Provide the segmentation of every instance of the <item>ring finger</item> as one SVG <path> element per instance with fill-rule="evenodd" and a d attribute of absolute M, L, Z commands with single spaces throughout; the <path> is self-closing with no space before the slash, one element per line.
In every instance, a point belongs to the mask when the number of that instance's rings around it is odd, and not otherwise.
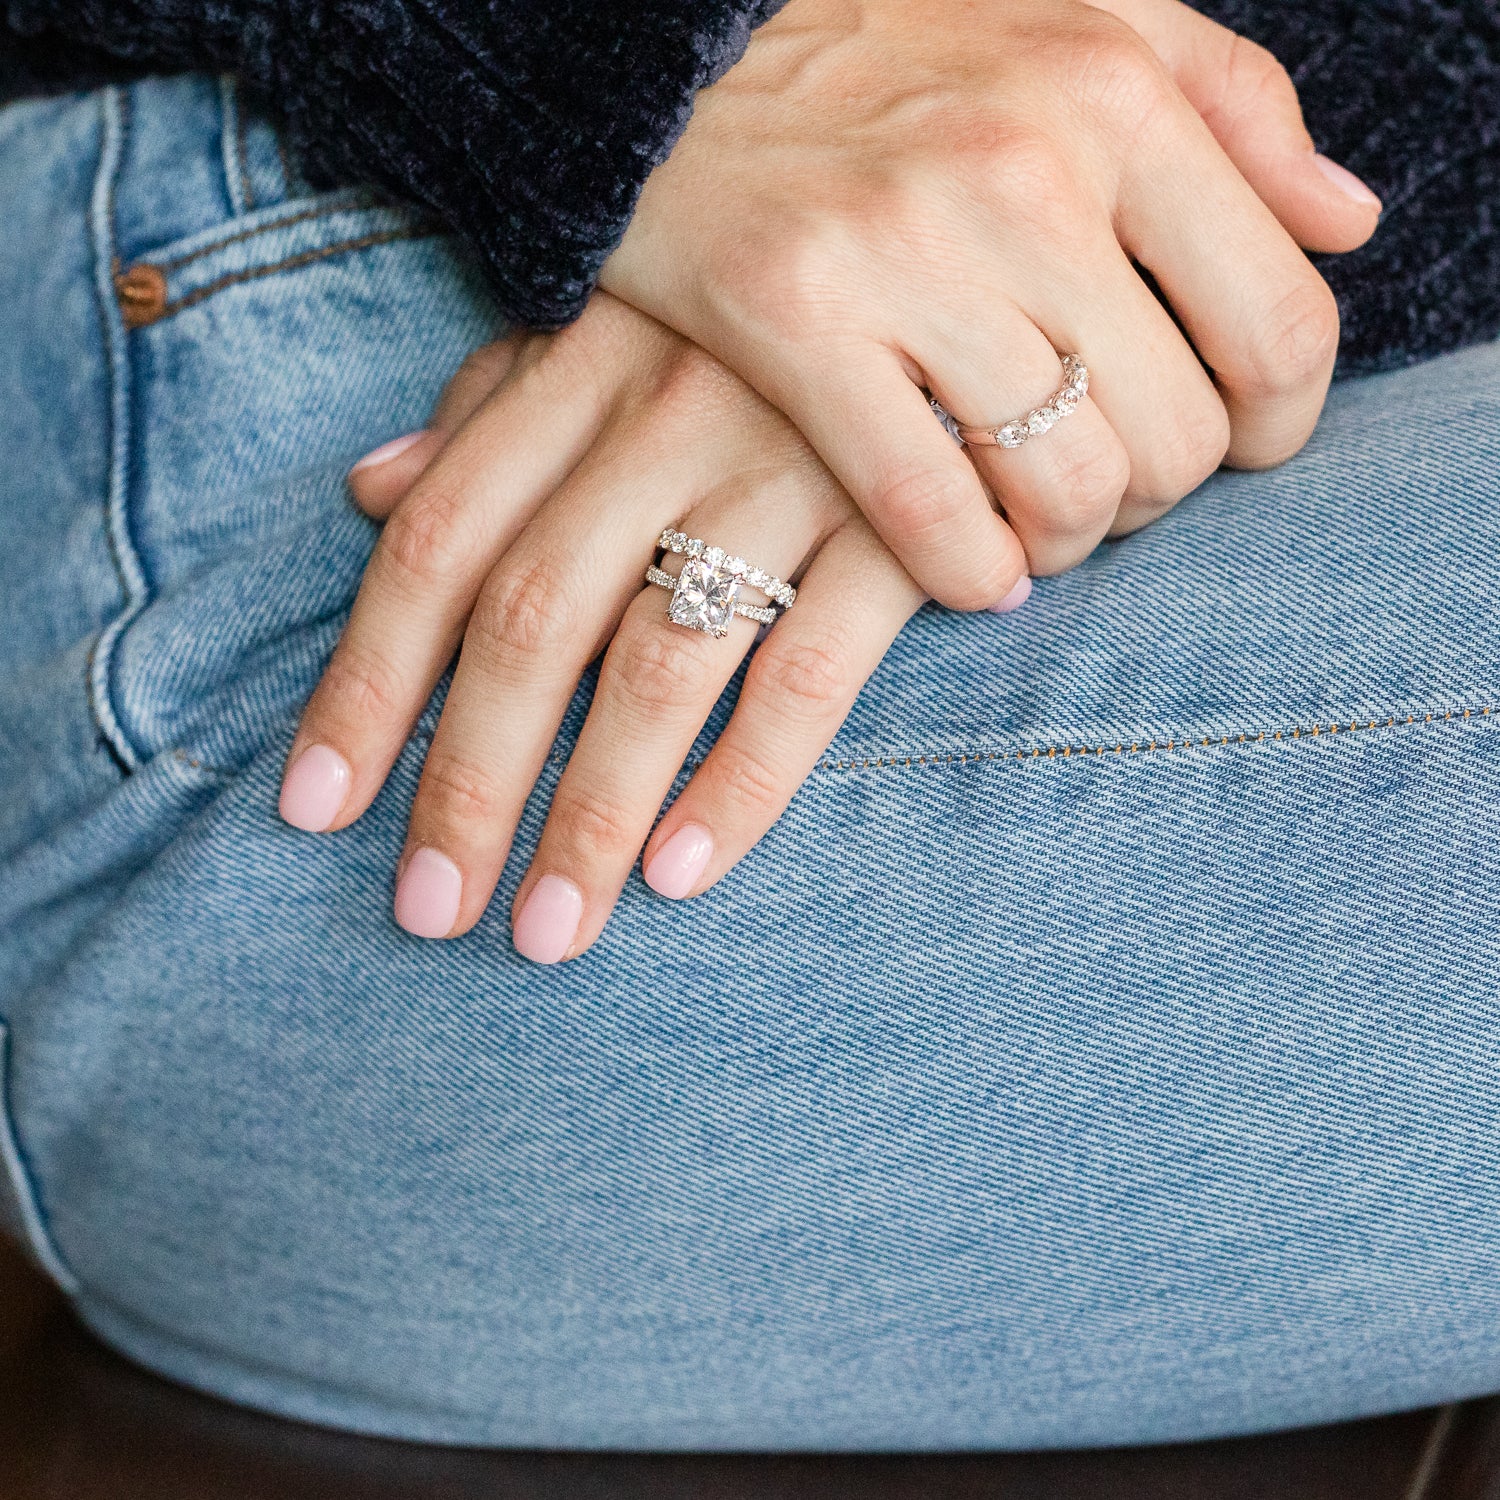
<path fill-rule="evenodd" d="M 778 624 L 756 654 L 729 724 L 651 836 L 643 862 L 645 880 L 659 894 L 678 899 L 706 890 L 738 862 L 771 827 L 830 744 L 864 684 L 925 597 L 861 517 L 853 517 L 825 543 L 802 579 L 797 612 Z"/>
<path fill-rule="evenodd" d="M 538 962 L 555 962 L 586 949 L 600 933 L 687 753 L 756 635 L 753 621 L 732 619 L 726 638 L 717 639 L 670 622 L 667 593 L 650 585 L 633 600 L 606 655 L 589 715 L 556 792 L 533 862 L 518 891 L 513 909 L 514 940 L 519 953 Z M 836 523 L 844 509 L 831 479 L 822 475 L 823 503 L 811 503 L 803 485 L 750 496 L 741 487 L 709 497 L 678 528 L 787 579 Z M 761 595 L 748 590 L 745 597 L 759 602 Z"/>
<path fill-rule="evenodd" d="M 1124 445 L 1094 401 L 1085 394 L 1072 408 L 1067 420 L 1030 435 L 1015 447 L 974 442 L 968 448 L 971 459 L 1002 506 L 1008 522 L 1021 542 L 1033 577 L 1064 572 L 1085 558 L 1108 533 L 1130 478 L 1130 464 Z M 1030 411 L 1049 407 L 1064 380 L 1058 352 L 1035 324 L 1013 306 L 977 336 L 973 323 L 941 329 L 927 349 L 915 352 L 927 371 L 938 400 L 962 427 L 1022 428 Z"/>

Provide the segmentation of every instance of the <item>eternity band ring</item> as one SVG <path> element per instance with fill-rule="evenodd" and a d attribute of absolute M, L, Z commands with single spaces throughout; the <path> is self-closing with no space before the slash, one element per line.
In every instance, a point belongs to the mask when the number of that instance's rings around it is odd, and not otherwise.
<path fill-rule="evenodd" d="M 767 572 L 700 540 L 667 527 L 656 542 L 661 550 L 686 557 L 682 570 L 675 578 L 654 564 L 646 569 L 645 582 L 673 591 L 667 612 L 670 622 L 717 637 L 725 636 L 735 615 L 763 624 L 771 624 L 796 601 L 796 589 Z M 754 605 L 739 598 L 740 588 L 747 584 L 762 591 L 774 602 L 768 606 Z"/>
<path fill-rule="evenodd" d="M 1066 354 L 1060 357 L 1064 381 L 1050 397 L 1023 415 L 994 427 L 970 427 L 959 423 L 934 399 L 929 403 L 947 429 L 958 441 L 973 446 L 1019 447 L 1030 438 L 1041 435 L 1074 411 L 1088 389 L 1089 378 L 1087 367 L 1077 354 Z"/>

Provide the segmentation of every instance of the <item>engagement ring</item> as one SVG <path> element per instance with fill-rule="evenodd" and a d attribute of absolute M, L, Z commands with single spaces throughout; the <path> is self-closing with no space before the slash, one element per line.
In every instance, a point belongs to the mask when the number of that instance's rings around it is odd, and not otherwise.
<path fill-rule="evenodd" d="M 735 615 L 763 624 L 771 624 L 796 601 L 796 588 L 742 559 L 668 527 L 661 534 L 656 545 L 664 551 L 687 558 L 679 575 L 675 578 L 653 563 L 646 571 L 645 582 L 672 590 L 667 615 L 673 623 L 717 637 L 725 636 Z M 763 592 L 773 603 L 768 606 L 753 605 L 739 598 L 740 588 L 746 584 Z"/>

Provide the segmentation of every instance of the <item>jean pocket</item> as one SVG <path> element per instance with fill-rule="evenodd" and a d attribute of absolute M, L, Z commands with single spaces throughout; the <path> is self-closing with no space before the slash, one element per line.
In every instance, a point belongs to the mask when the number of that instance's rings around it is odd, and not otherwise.
<path fill-rule="evenodd" d="M 237 216 L 229 222 L 138 256 L 114 277 L 122 319 L 128 329 L 143 328 L 202 304 L 221 291 L 381 245 L 441 235 L 441 226 L 412 208 L 380 202 L 366 190 L 356 189 L 285 201 Z"/>
<path fill-rule="evenodd" d="M 0 1229 L 9 1232 L 31 1256 L 37 1265 L 68 1295 L 77 1295 L 77 1280 L 57 1250 L 46 1227 L 38 1195 L 21 1146 L 12 1109 L 11 1082 L 13 1059 L 8 1025 L 0 1020 Z"/>

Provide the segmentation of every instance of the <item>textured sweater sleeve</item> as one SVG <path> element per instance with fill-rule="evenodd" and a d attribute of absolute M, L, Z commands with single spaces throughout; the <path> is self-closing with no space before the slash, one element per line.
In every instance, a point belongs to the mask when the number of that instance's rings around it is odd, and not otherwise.
<path fill-rule="evenodd" d="M 1362 177 L 1383 199 L 1383 218 L 1369 242 L 1350 254 L 1312 256 L 1339 300 L 1342 323 L 1339 378 L 1409 364 L 1469 343 L 1500 337 L 1500 0 L 1191 0 L 1196 8 L 1272 49 L 1297 85 L 1309 129 L 1320 149 Z"/>
<path fill-rule="evenodd" d="M 744 53 L 753 26 L 775 12 L 782 0 L 254 0 L 0 0 L 0 13 L 9 29 L 55 53 L 61 45 L 154 69 L 232 70 L 276 106 L 310 178 L 329 186 L 366 181 L 427 207 L 476 245 L 485 260 L 502 310 L 515 324 L 556 327 L 580 313 L 602 264 L 623 234 L 646 176 L 670 151 L 688 120 L 696 91 L 715 80 Z"/>

